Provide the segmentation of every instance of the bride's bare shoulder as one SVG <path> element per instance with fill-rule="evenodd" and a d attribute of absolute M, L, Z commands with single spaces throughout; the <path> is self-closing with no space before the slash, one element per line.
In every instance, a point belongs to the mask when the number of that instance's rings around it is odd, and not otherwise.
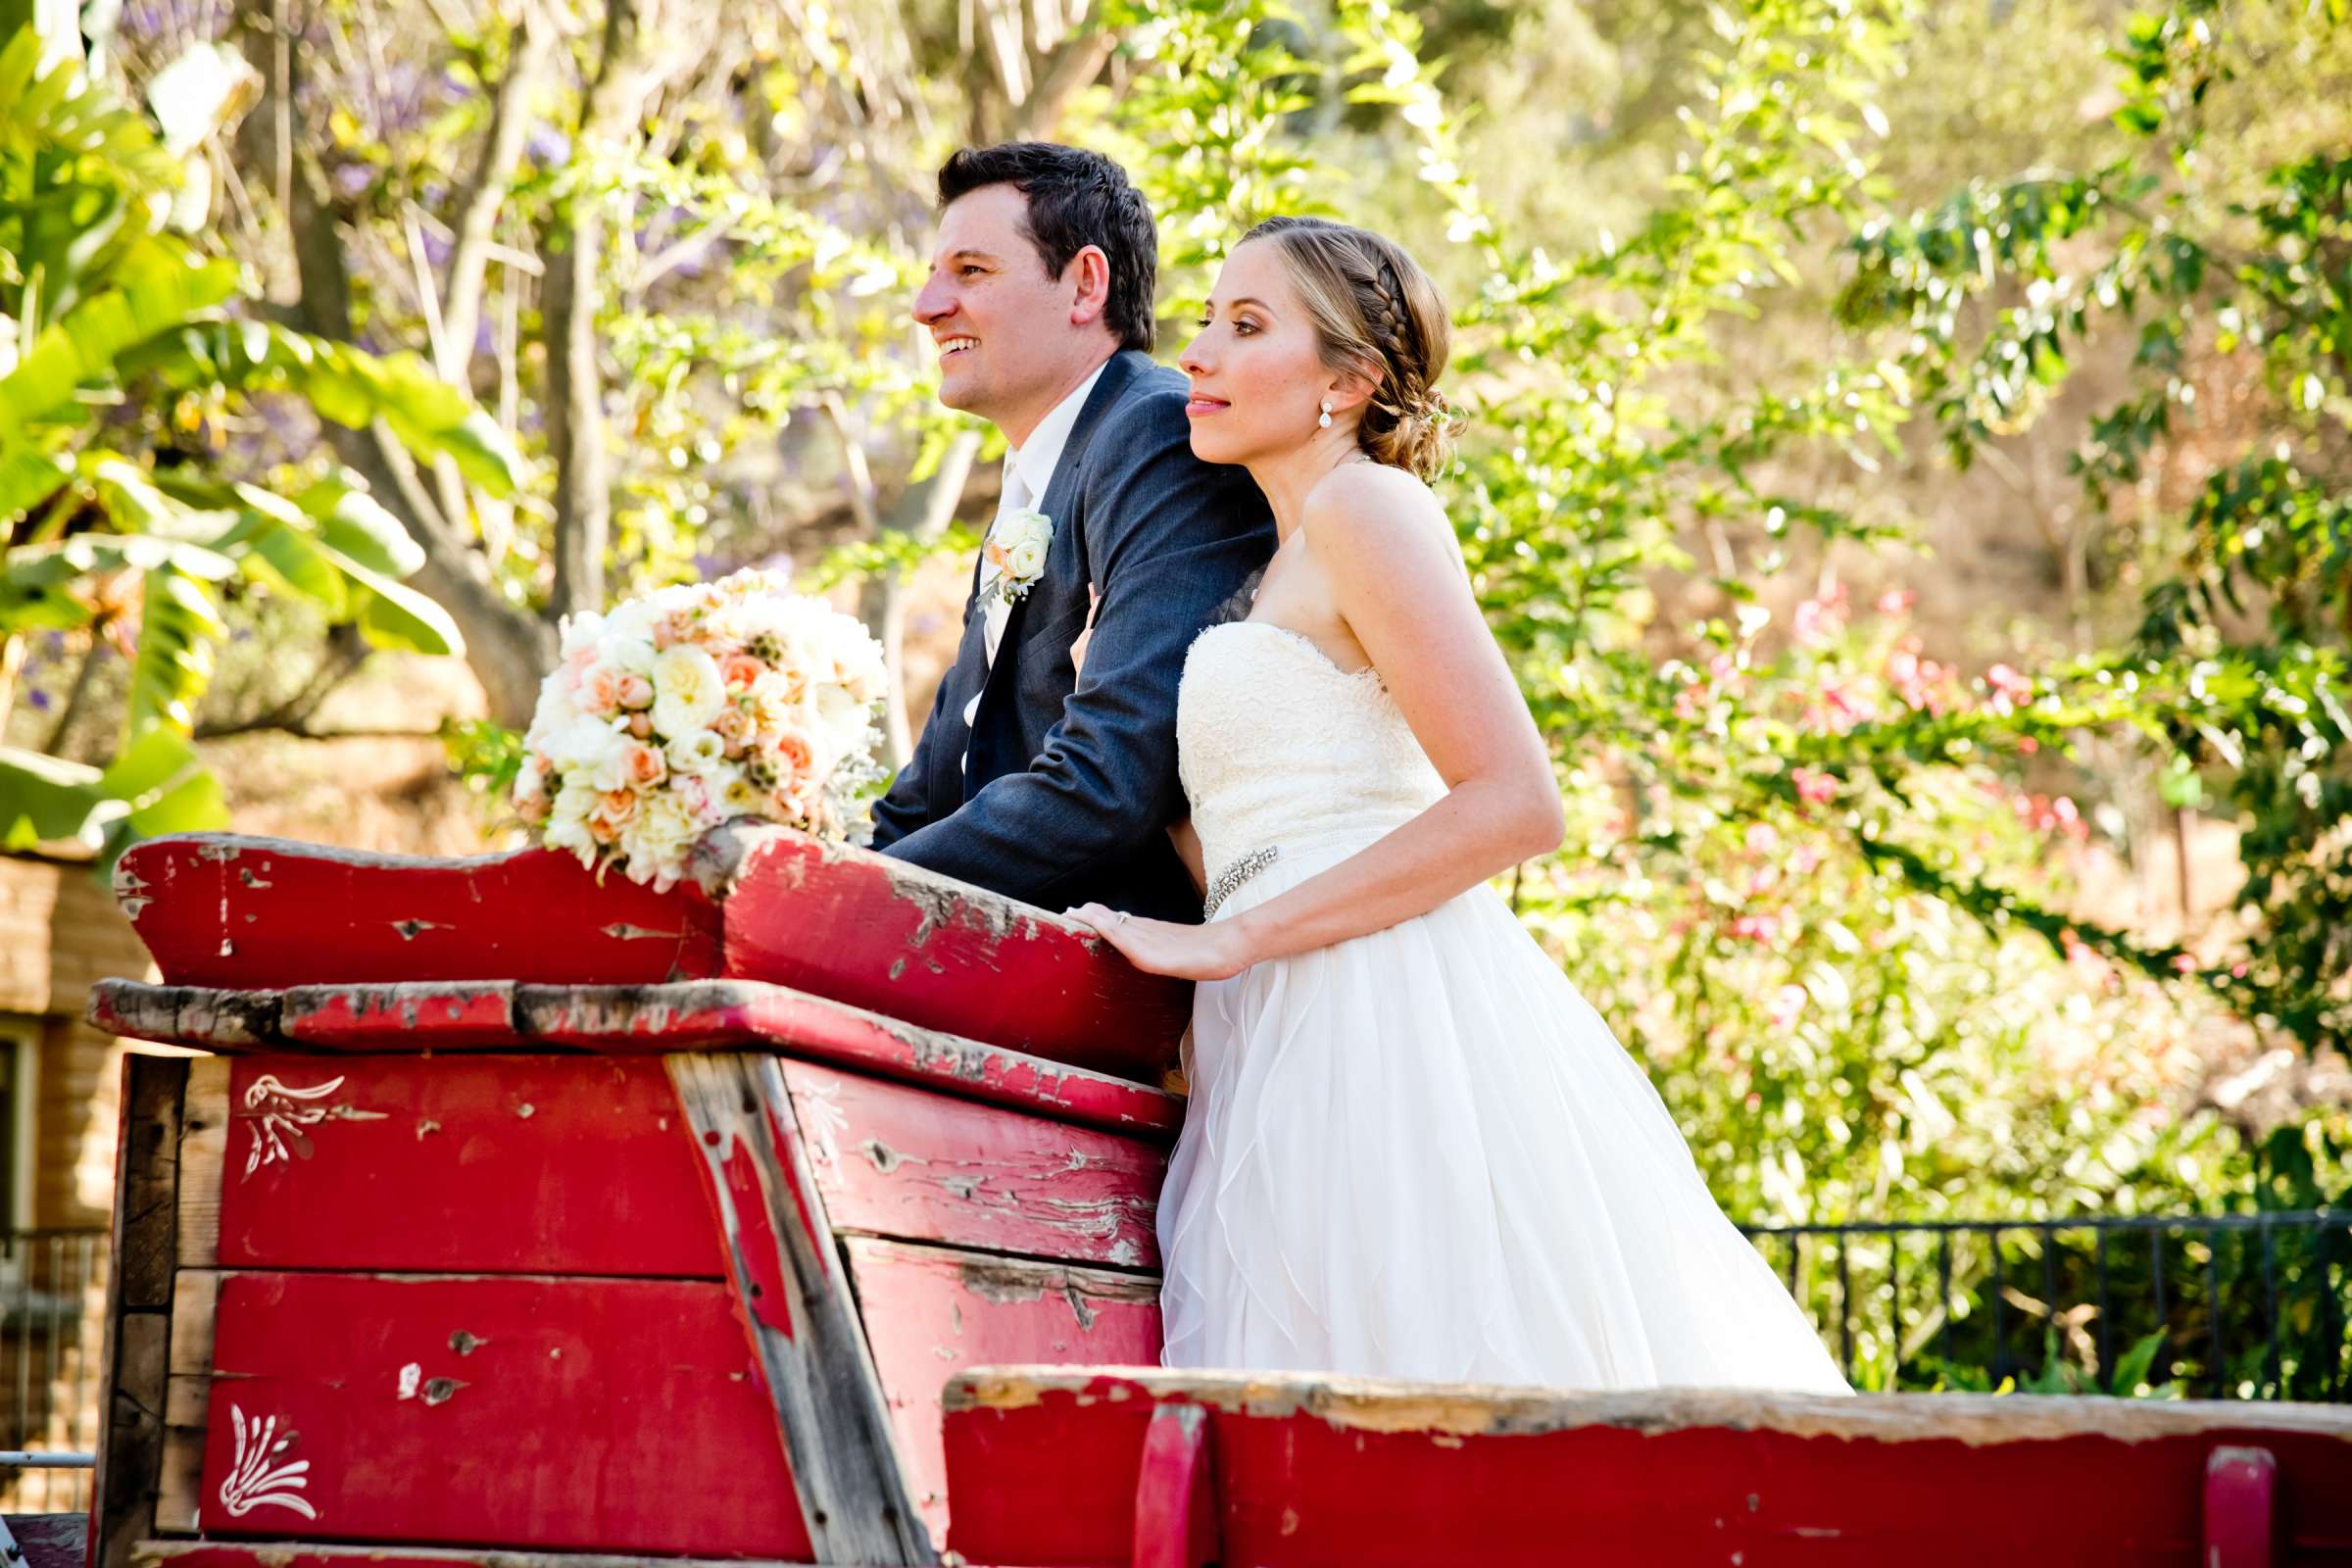
<path fill-rule="evenodd" d="M 1371 556 L 1411 571 L 1438 558 L 1459 564 L 1459 549 L 1441 502 L 1426 483 L 1405 469 L 1374 463 L 1344 463 L 1316 483 L 1303 500 L 1301 525 L 1317 555 Z"/>

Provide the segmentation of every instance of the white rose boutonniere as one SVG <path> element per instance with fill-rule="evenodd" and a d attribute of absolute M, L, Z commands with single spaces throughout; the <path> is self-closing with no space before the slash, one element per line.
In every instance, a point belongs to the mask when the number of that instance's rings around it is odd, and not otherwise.
<path fill-rule="evenodd" d="M 1011 512 L 999 520 L 984 547 L 984 556 L 1000 574 L 986 592 L 1009 606 L 1024 597 L 1042 573 L 1055 524 L 1045 513 L 1025 508 Z"/>

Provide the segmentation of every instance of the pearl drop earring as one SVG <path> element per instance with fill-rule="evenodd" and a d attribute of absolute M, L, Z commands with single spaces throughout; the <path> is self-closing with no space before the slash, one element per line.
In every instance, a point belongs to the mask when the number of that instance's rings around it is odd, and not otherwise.
<path fill-rule="evenodd" d="M 1328 428 L 1332 423 L 1333 404 L 1326 398 L 1320 405 L 1320 416 L 1318 420 L 1318 428 Z"/>

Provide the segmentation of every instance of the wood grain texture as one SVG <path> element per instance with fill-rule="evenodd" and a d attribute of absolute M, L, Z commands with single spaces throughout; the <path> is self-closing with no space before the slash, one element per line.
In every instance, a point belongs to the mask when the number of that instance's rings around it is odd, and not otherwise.
<path fill-rule="evenodd" d="M 228 1129 L 216 1228 L 219 1261 L 228 1266 L 404 1272 L 536 1273 L 720 1279 L 724 1264 L 707 1214 L 697 1160 L 667 1076 L 657 1059 L 502 1054 L 400 1055 L 322 1058 L 284 1055 L 243 1056 L 227 1072 Z"/>
<path fill-rule="evenodd" d="M 176 1223 L 176 1259 L 181 1268 L 211 1268 L 218 1262 L 220 1197 L 231 1116 L 230 1084 L 231 1063 L 227 1057 L 208 1056 L 189 1060 L 181 1130 Z"/>
<path fill-rule="evenodd" d="M 808 1545 L 758 1366 L 749 1354 L 726 1289 L 717 1282 L 513 1277 L 399 1277 L 311 1273 L 226 1272 L 219 1283 L 199 1515 L 207 1536 L 424 1544 L 453 1541 L 539 1549 L 568 1548 L 807 1559 Z"/>
<path fill-rule="evenodd" d="M 853 1006 L 760 982 L 714 981 L 654 986 L 518 985 L 511 988 L 512 1024 L 504 1035 L 477 1027 L 462 1010 L 428 1029 L 415 1015 L 420 996 L 456 997 L 459 987 L 346 986 L 233 992 L 113 981 L 94 992 L 89 1015 L 98 1026 L 126 1036 L 184 1044 L 236 1055 L 265 1052 L 319 1054 L 489 1051 L 652 1054 L 677 1051 L 770 1050 L 931 1087 L 965 1099 L 1025 1109 L 1056 1119 L 1171 1142 L 1182 1125 L 1182 1102 L 1159 1088 L 912 1025 Z M 508 987 L 490 987 L 488 1006 L 507 1006 Z M 219 1027 L 222 1017 L 239 1020 L 232 1031 Z M 311 1019 L 286 1028 L 291 1014 Z"/>
<path fill-rule="evenodd" d="M 599 882 L 570 856 L 539 849 L 458 860 L 375 855 L 280 840 L 194 833 L 148 840 L 127 850 L 115 870 L 116 896 L 170 984 L 239 990 L 323 983 L 459 980 L 651 982 L 716 974 L 720 949 L 717 912 L 691 883 L 660 894 L 615 875 Z"/>
<path fill-rule="evenodd" d="M 1148 1269 L 1159 1266 L 1153 1216 L 1166 1163 L 1159 1146 L 793 1060 L 783 1068 L 828 1215 L 836 1233 L 858 1233 L 1070 1261 Z"/>
<path fill-rule="evenodd" d="M 2000 1561 L 2131 1568 L 2194 1568 L 2206 1560 L 2205 1480 L 2216 1447 L 2263 1447 L 2277 1459 L 2278 1561 L 2298 1568 L 2352 1562 L 2352 1412 L 2330 1407 L 1952 1396 L 1820 1397 L 1679 1391 L 1602 1396 L 1219 1373 L 1082 1373 L 1025 1368 L 967 1373 L 949 1388 L 946 1440 L 956 1549 L 975 1559 L 1068 1565 L 1120 1560 L 1134 1548 L 1135 1486 L 1157 1408 L 1196 1403 L 1210 1422 L 1220 1560 L 1267 1565 L 1552 1564 L 1563 1556 L 1599 1568 L 1678 1562 L 1849 1568 L 1895 1562 L 1933 1568 Z"/>
<path fill-rule="evenodd" d="M 948 1498 L 940 1393 L 943 1381 L 965 1368 L 989 1363 L 1049 1361 L 1085 1365 L 1152 1363 L 1160 1354 L 1161 1333 L 1156 1282 L 1150 1277 L 1009 1258 L 963 1250 L 855 1238 L 844 1245 L 864 1314 L 865 1331 L 919 1508 L 937 1540 L 948 1531 Z"/>
<path fill-rule="evenodd" d="M 703 1158 L 704 1187 L 721 1239 L 740 1318 L 766 1378 L 772 1422 L 790 1461 L 807 1535 L 822 1562 L 858 1566 L 934 1561 L 924 1526 L 914 1510 L 855 1302 L 819 1199 L 778 1062 L 773 1057 L 680 1054 L 663 1058 Z"/>
<path fill-rule="evenodd" d="M 163 1471 L 172 1303 L 175 1263 L 180 1125 L 188 1076 L 188 1060 L 132 1054 L 122 1060 L 113 1218 L 102 1358 L 102 1394 L 89 1542 L 91 1568 L 123 1568 L 136 1542 L 153 1533 Z"/>

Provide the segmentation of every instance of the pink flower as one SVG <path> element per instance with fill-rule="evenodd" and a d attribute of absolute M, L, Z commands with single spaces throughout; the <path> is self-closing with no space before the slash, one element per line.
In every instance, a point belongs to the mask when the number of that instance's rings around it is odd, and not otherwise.
<path fill-rule="evenodd" d="M 650 713 L 639 711 L 631 714 L 627 721 L 627 730 L 632 737 L 640 741 L 648 740 L 653 733 Z"/>
<path fill-rule="evenodd" d="M 1994 710 L 2005 713 L 2032 701 L 2033 683 L 2012 666 L 2004 662 L 1997 663 L 1987 670 L 1985 680 L 1992 694 Z"/>
<path fill-rule="evenodd" d="M 1827 772 L 1809 767 L 1799 767 L 1792 770 L 1790 776 L 1800 802 L 1807 804 L 1827 804 L 1836 798 L 1838 785 L 1835 777 Z"/>
<path fill-rule="evenodd" d="M 617 695 L 619 708 L 631 710 L 648 709 L 652 706 L 655 694 L 651 680 L 643 673 L 627 672 L 621 678 Z"/>
<path fill-rule="evenodd" d="M 2198 964 L 2192 956 L 2184 953 L 2176 956 L 2171 962 L 2178 973 L 2185 975 L 2194 972 Z"/>
<path fill-rule="evenodd" d="M 747 654 L 732 653 L 719 660 L 719 666 L 724 684 L 730 692 L 748 690 L 765 668 L 760 661 Z"/>
<path fill-rule="evenodd" d="M 1808 647 L 1820 647 L 1830 642 L 1845 622 L 1848 603 L 1841 583 L 1817 598 L 1806 600 L 1795 607 L 1792 617 L 1793 633 L 1799 643 Z"/>
<path fill-rule="evenodd" d="M 1730 936 L 1739 939 L 1769 943 L 1778 932 L 1778 919 L 1770 913 L 1751 913 L 1734 918 L 1728 929 Z"/>
<path fill-rule="evenodd" d="M 1780 845 L 1780 836 L 1770 823 L 1763 822 L 1750 823 L 1745 835 L 1744 846 L 1748 853 L 1760 856 L 1768 856 L 1777 851 Z"/>
<path fill-rule="evenodd" d="M 1775 1028 L 1785 1030 L 1793 1026 L 1810 999 L 1805 987 L 1795 984 L 1789 984 L 1782 987 L 1775 993 L 1767 1008 L 1768 1019 Z"/>
<path fill-rule="evenodd" d="M 1877 609 L 1880 614 L 1891 617 L 1908 613 L 1916 603 L 1916 594 L 1909 589 L 1888 590 L 1877 600 Z"/>

